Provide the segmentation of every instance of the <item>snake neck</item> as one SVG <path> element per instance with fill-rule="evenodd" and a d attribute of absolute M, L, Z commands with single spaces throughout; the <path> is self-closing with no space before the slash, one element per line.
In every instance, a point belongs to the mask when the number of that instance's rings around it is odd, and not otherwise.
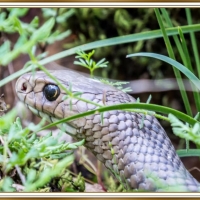
<path fill-rule="evenodd" d="M 117 176 L 126 189 L 134 189 L 144 191 L 144 190 L 153 191 L 199 191 L 199 184 L 185 168 L 177 154 L 170 140 L 158 121 L 155 117 L 148 115 L 123 111 L 109 111 L 103 113 L 103 120 L 101 120 L 101 116 L 98 114 L 85 117 L 86 121 L 85 126 L 80 128 L 77 134 L 77 138 L 86 140 L 85 146 L 92 151 L 99 160 L 104 163 L 109 170 Z"/>

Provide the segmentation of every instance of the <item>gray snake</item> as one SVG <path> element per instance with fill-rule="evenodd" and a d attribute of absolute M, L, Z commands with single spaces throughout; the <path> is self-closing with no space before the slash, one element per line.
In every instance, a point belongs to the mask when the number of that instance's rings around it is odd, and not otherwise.
<path fill-rule="evenodd" d="M 76 140 L 85 139 L 85 147 L 92 151 L 95 156 L 99 160 L 114 174 L 118 176 L 127 189 L 131 189 L 153 191 L 200 191 L 200 184 L 186 169 L 177 154 L 172 144 L 165 131 L 154 116 L 121 110 L 107 111 L 103 113 L 103 124 L 99 113 L 70 121 L 67 125 L 67 132 L 71 134 Z M 20 100 L 26 104 L 34 113 L 41 117 L 46 117 L 50 122 L 59 119 L 72 116 L 76 114 L 95 109 L 98 106 L 76 99 L 65 99 L 66 94 L 64 90 L 56 86 L 56 83 L 43 72 L 39 71 L 34 74 L 29 73 L 24 75 L 19 78 L 16 84 L 16 92 Z M 106 85 L 97 80 L 86 77 L 76 72 L 67 69 L 61 70 L 50 71 L 51 74 L 59 80 L 62 85 L 74 92 L 81 92 L 81 98 L 103 105 L 109 105 L 134 102 L 136 101 L 133 97 L 109 85 Z"/>

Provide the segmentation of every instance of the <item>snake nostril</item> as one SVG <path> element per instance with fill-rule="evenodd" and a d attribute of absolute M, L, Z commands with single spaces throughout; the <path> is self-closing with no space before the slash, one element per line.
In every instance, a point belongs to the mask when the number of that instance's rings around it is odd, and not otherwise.
<path fill-rule="evenodd" d="M 27 89 L 27 83 L 25 83 L 27 82 L 23 83 L 21 87 L 21 91 L 26 91 Z"/>

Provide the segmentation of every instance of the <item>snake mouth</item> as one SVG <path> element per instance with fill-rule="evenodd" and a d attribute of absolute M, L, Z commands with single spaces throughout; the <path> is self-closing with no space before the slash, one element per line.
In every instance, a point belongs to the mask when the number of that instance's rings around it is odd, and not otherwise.
<path fill-rule="evenodd" d="M 45 118 L 48 122 L 52 123 L 57 121 L 59 120 L 55 118 L 42 112 L 38 110 L 26 103 L 25 105 L 26 105 L 28 109 L 34 113 L 36 115 L 41 118 Z"/>
<path fill-rule="evenodd" d="M 49 115 L 38 110 L 27 104 L 25 104 L 29 110 L 31 110 L 34 114 L 43 119 L 44 117 L 49 123 L 53 123 L 58 121 L 60 120 L 56 118 Z M 61 123 L 57 125 L 56 126 L 60 129 L 65 132 L 69 135 L 73 137 L 77 135 L 77 129 L 70 124 L 65 122 L 66 123 Z"/>

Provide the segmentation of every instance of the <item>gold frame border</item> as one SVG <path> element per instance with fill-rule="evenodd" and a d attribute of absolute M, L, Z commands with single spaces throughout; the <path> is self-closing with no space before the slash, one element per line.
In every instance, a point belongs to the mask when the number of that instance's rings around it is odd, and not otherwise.
<path fill-rule="evenodd" d="M 0 0 L 0 7 L 26 7 L 30 8 L 35 7 L 33 8 L 50 7 L 72 7 L 76 8 L 87 7 L 98 7 L 100 8 L 105 7 L 110 8 L 108 7 L 121 8 L 125 7 L 136 8 L 148 8 L 163 7 L 168 8 L 173 7 L 186 8 L 184 7 L 196 8 L 200 8 L 200 0 L 196 2 L 189 2 L 191 3 L 185 2 L 170 2 L 170 0 L 166 2 L 139 2 L 129 2 L 132 0 L 125 2 L 113 2 L 109 2 L 105 0 L 107 2 L 99 2 L 96 0 L 96 2 L 89 1 L 89 0 L 84 2 L 79 0 L 74 0 L 74 2 L 67 2 L 67 0 L 62 0 L 59 2 L 52 2 L 55 0 L 51 0 L 47 3 L 46 0 L 43 2 L 37 3 L 41 0 L 36 0 L 32 2 L 30 1 L 23 0 L 16 2 L 12 0 L 7 0 L 7 2 L 3 2 Z"/>
<path fill-rule="evenodd" d="M 178 7 L 183 8 L 187 7 L 194 8 L 200 8 L 200 1 L 194 1 L 189 3 L 187 2 L 169 2 L 171 1 L 163 2 L 152 2 L 144 1 L 138 0 L 141 2 L 129 2 L 132 0 L 123 3 L 119 2 L 109 2 L 105 0 L 107 2 L 88 1 L 84 2 L 79 0 L 74 0 L 73 3 L 66 0 L 62 2 L 58 2 L 56 3 L 51 0 L 49 0 L 53 2 L 45 2 L 36 3 L 41 0 L 36 0 L 33 2 L 28 2 L 24 0 L 18 1 L 20 2 L 9 0 L 3 2 L 0 0 L 0 7 L 27 7 L 32 8 L 32 7 L 36 8 L 45 7 L 73 7 L 77 8 L 84 7 L 123 7 L 139 8 L 147 7 L 145 8 L 156 7 Z M 9 198 L 13 199 L 14 198 L 29 198 L 27 199 L 36 198 L 54 198 L 79 199 L 89 199 L 93 198 L 97 200 L 103 198 L 122 199 L 126 198 L 137 199 L 142 199 L 146 200 L 148 198 L 154 198 L 158 199 L 159 198 L 163 199 L 170 198 L 176 199 L 180 198 L 187 199 L 196 198 L 200 198 L 200 193 L 152 193 L 148 192 L 142 193 L 55 193 L 0 193 L 0 199 L 3 198 L 7 199 Z"/>
<path fill-rule="evenodd" d="M 151 192 L 141 193 L 98 193 L 82 193 L 84 192 L 78 193 L 62 193 L 64 192 L 59 193 L 55 193 L 51 192 L 53 193 L 0 193 L 0 198 L 25 198 L 29 197 L 40 198 L 76 198 L 80 199 L 91 198 L 113 198 L 117 199 L 126 198 L 140 198 L 138 199 L 145 198 L 200 198 L 200 193 L 191 193 L 193 192 L 187 193 L 156 193 Z"/>

